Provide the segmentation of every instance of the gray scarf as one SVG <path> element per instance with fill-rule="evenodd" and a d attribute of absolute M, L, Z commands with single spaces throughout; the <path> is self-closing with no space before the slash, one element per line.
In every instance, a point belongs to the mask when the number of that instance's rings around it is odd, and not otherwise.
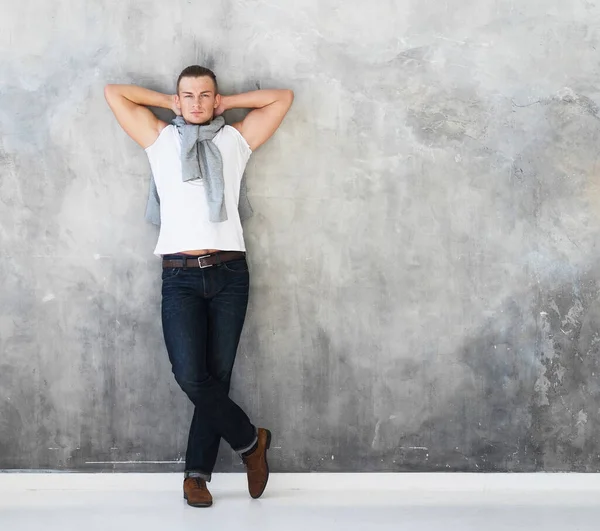
<path fill-rule="evenodd" d="M 182 178 L 184 182 L 196 180 L 203 180 L 206 187 L 209 211 L 209 218 L 211 222 L 222 222 L 228 220 L 224 196 L 224 185 L 222 156 L 219 149 L 212 140 L 225 124 L 224 118 L 220 115 L 205 125 L 197 125 L 189 124 L 179 115 L 171 123 L 176 126 L 181 138 L 181 148 Z M 160 225 L 160 201 L 153 176 L 151 176 L 149 194 L 145 219 L 156 225 Z M 242 221 L 252 216 L 253 212 L 247 196 L 245 172 L 241 181 L 238 208 L 239 214 Z"/>

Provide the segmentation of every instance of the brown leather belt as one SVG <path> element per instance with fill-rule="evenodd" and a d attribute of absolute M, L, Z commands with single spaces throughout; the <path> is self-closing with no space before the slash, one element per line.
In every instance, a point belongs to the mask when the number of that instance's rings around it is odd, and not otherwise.
<path fill-rule="evenodd" d="M 181 259 L 171 260 L 163 259 L 163 268 L 206 268 L 223 263 L 231 261 L 245 258 L 245 253 L 238 251 L 223 251 L 217 253 L 199 256 L 191 256 Z"/>

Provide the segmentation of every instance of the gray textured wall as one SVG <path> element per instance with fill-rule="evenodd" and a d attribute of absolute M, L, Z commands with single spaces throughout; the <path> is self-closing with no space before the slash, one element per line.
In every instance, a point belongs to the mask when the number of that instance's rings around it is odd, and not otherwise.
<path fill-rule="evenodd" d="M 162 341 L 159 314 L 160 263 L 152 254 L 156 233 L 143 219 L 149 167 L 144 154 L 118 127 L 103 99 L 104 83 L 131 82 L 170 92 L 181 68 L 197 61 L 215 68 L 225 94 L 260 87 L 294 88 L 296 103 L 276 136 L 253 156 L 249 168 L 250 195 L 257 214 L 246 226 L 253 281 L 249 315 L 236 367 L 232 394 L 258 423 L 274 430 L 273 468 L 279 471 L 600 470 L 599 412 L 600 286 L 598 231 L 600 226 L 599 111 L 600 6 L 585 0 L 434 0 L 372 1 L 297 0 L 293 2 L 231 1 L 220 2 L 137 0 L 85 1 L 0 0 L 0 468 L 180 470 L 192 408 L 173 380 Z M 222 447 L 218 470 L 240 470 L 239 460 Z"/>

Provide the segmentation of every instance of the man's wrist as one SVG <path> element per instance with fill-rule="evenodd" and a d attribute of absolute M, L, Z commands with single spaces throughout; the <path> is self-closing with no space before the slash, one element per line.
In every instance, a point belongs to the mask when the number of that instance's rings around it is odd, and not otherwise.
<path fill-rule="evenodd" d="M 229 110 L 234 108 L 234 107 L 231 103 L 231 96 L 221 95 L 221 107 L 222 107 L 224 111 Z"/>

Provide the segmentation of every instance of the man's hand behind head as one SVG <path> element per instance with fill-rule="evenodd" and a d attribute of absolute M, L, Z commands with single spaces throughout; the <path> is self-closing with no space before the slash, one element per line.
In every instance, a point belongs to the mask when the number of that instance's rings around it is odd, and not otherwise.
<path fill-rule="evenodd" d="M 171 100 L 171 109 L 176 116 L 180 116 L 182 115 L 181 111 L 176 102 L 176 95 L 172 95 L 170 96 Z"/>

